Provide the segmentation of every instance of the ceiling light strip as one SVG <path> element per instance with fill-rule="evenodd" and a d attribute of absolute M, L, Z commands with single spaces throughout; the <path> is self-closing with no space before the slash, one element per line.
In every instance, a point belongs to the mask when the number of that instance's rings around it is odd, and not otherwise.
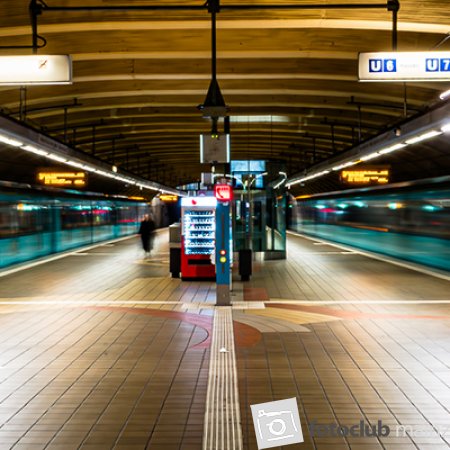
<path fill-rule="evenodd" d="M 64 164 L 94 173 L 97 175 L 117 180 L 129 185 L 136 185 L 142 189 L 147 189 L 159 192 L 183 196 L 183 193 L 178 190 L 168 188 L 153 182 L 144 182 L 140 179 L 118 175 L 114 170 L 108 171 L 101 168 L 97 168 L 92 165 L 85 164 L 84 162 L 70 159 L 67 155 L 63 155 L 53 152 L 48 151 L 41 147 L 30 145 L 18 140 L 16 137 L 5 133 L 0 133 L 0 142 L 8 145 L 52 160 Z"/>
<path fill-rule="evenodd" d="M 412 137 L 402 142 L 397 143 L 374 152 L 368 153 L 365 155 L 360 156 L 358 160 L 346 161 L 332 167 L 331 170 L 325 170 L 305 176 L 295 180 L 290 181 L 286 184 L 288 189 L 293 185 L 314 179 L 327 174 L 333 171 L 337 171 L 350 166 L 377 158 L 385 154 L 390 153 L 405 148 L 406 146 L 415 144 L 440 135 L 444 133 L 450 132 L 450 121 L 441 126 L 440 130 L 433 129 Z"/>

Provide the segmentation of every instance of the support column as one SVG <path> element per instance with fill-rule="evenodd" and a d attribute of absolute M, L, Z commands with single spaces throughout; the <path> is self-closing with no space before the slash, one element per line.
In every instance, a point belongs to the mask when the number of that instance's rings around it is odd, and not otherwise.
<path fill-rule="evenodd" d="M 216 305 L 225 306 L 230 305 L 231 301 L 230 288 L 231 290 L 231 273 L 230 260 L 231 256 L 230 241 L 230 229 L 231 225 L 230 208 L 231 202 L 219 202 L 217 203 L 216 214 Z"/>

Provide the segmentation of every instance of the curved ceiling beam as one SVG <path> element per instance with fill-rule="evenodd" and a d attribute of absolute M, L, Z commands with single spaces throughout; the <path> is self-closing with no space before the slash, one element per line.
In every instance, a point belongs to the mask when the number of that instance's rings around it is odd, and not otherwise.
<path fill-rule="evenodd" d="M 393 29 L 390 15 L 386 15 L 386 20 L 367 20 L 333 19 L 328 18 L 320 19 L 258 19 L 238 20 L 229 18 L 221 19 L 220 14 L 216 26 L 218 30 L 279 29 L 345 29 L 379 31 L 385 31 L 389 32 Z M 205 20 L 188 20 L 188 16 L 183 20 L 167 20 L 109 21 L 103 22 L 94 21 L 51 24 L 40 24 L 38 29 L 40 34 L 72 33 L 96 31 L 116 31 L 183 30 L 209 30 L 211 26 L 209 18 L 205 13 Z M 442 34 L 447 34 L 449 30 L 447 25 L 424 22 L 406 22 L 400 21 L 397 26 L 398 32 L 408 32 Z M 31 35 L 29 26 L 17 26 L 15 27 L 7 27 L 0 29 L 0 37 Z M 98 14 L 99 18 L 103 14 Z"/>
<path fill-rule="evenodd" d="M 144 90 L 130 91 L 99 92 L 79 93 L 75 95 L 73 92 L 67 95 L 27 100 L 27 106 L 38 105 L 47 101 L 64 103 L 72 100 L 75 96 L 79 100 L 132 97 L 153 96 L 165 96 L 169 97 L 192 96 L 200 96 L 204 95 L 205 90 L 199 89 L 163 89 L 157 90 L 148 89 Z M 228 102 L 232 105 L 238 105 L 242 103 L 230 100 L 231 96 L 256 97 L 260 99 L 265 96 L 289 96 L 289 98 L 304 96 L 305 97 L 326 97 L 341 98 L 348 99 L 355 95 L 354 91 L 335 91 L 331 90 L 327 91 L 319 90 L 269 89 L 222 89 L 223 94 L 229 99 Z M 404 98 L 382 95 L 378 95 L 365 92 L 361 92 L 357 94 L 360 101 L 365 100 L 383 101 L 402 104 Z M 6 108 L 13 109 L 19 106 L 19 102 L 12 102 L 2 105 Z M 418 100 L 408 100 L 409 104 L 420 106 L 422 102 Z M 188 105 L 189 100 L 185 98 L 183 102 L 178 102 L 177 105 Z M 195 102 L 191 102 L 192 108 L 196 107 Z"/>
<path fill-rule="evenodd" d="M 331 110 L 341 110 L 350 111 L 355 114 L 357 110 L 354 105 L 344 104 L 330 104 L 303 102 L 297 102 L 287 105 L 281 102 L 272 101 L 269 103 L 259 104 L 242 102 L 238 105 L 233 105 L 233 110 L 229 112 L 232 116 L 235 109 L 239 108 L 241 114 L 248 115 L 248 112 L 241 111 L 252 110 L 256 107 L 261 111 L 266 111 L 272 108 L 280 108 L 280 111 L 287 111 L 292 109 L 292 112 L 280 112 L 280 114 L 291 115 L 295 116 L 295 109 L 307 108 L 314 109 L 318 108 L 321 109 L 328 108 Z M 191 103 L 186 104 L 174 103 L 154 103 L 150 104 L 147 102 L 122 103 L 113 103 L 102 105 L 81 106 L 76 108 L 77 113 L 96 111 L 109 111 L 109 114 L 103 114 L 105 118 L 110 117 L 121 118 L 118 116 L 114 115 L 114 110 L 123 109 L 139 109 L 152 108 L 157 109 L 170 108 L 179 111 L 184 108 L 191 112 L 190 116 L 196 115 L 201 118 L 201 117 Z M 398 111 L 390 109 L 384 109 L 380 107 L 368 106 L 364 106 L 363 110 L 365 114 L 375 114 L 395 118 L 399 116 Z M 27 117 L 34 119 L 53 116 L 61 116 L 62 107 L 59 111 L 54 109 L 32 113 L 27 113 Z M 205 119 L 205 127 L 207 122 Z"/>

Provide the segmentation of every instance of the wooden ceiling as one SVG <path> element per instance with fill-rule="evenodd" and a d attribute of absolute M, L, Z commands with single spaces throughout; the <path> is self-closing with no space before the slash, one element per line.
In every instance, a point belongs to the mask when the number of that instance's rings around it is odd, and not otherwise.
<path fill-rule="evenodd" d="M 16 87 L 0 87 L 0 106 L 4 112 L 43 130 L 50 135 L 151 180 L 174 186 L 195 180 L 208 168 L 199 164 L 199 134 L 211 132 L 211 124 L 196 107 L 204 102 L 211 75 L 211 20 L 206 8 L 198 11 L 45 11 L 39 17 L 38 33 L 48 41 L 39 54 L 72 54 L 74 85 L 29 87 L 22 94 L 22 111 L 20 115 L 20 89 Z M 290 175 L 313 163 L 324 159 L 426 108 L 437 101 L 440 92 L 449 88 L 449 83 L 358 83 L 357 78 L 357 52 L 391 51 L 392 14 L 386 9 L 322 9 L 318 6 L 338 3 L 334 0 L 319 0 L 317 10 L 278 10 L 220 11 L 217 22 L 217 78 L 231 117 L 232 159 L 282 160 Z M 398 17 L 398 51 L 449 50 L 450 12 L 448 0 L 402 0 Z M 31 43 L 31 31 L 27 0 L 0 1 L 0 34 L 2 46 L 27 45 Z M 204 0 L 139 0 L 45 0 L 48 6 L 89 6 L 204 5 Z M 242 2 L 221 0 L 222 5 L 241 4 L 313 4 L 309 1 L 254 0 Z M 30 54 L 31 50 L 2 49 L 0 54 Z M 366 0 L 365 4 L 379 4 L 380 0 Z M 346 0 L 339 3 L 358 4 L 357 0 Z"/>

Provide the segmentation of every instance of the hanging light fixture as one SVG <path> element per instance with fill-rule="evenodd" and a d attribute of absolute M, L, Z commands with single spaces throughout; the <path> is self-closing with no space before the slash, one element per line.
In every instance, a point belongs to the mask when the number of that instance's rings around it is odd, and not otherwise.
<path fill-rule="evenodd" d="M 217 122 L 220 117 L 226 117 L 228 109 L 226 105 L 217 80 L 216 57 L 216 15 L 220 10 L 220 0 L 207 0 L 206 5 L 211 16 L 211 80 L 204 103 L 198 106 L 198 109 L 203 112 L 203 117 L 208 117 L 212 119 L 212 125 L 211 136 L 218 136 Z"/>

